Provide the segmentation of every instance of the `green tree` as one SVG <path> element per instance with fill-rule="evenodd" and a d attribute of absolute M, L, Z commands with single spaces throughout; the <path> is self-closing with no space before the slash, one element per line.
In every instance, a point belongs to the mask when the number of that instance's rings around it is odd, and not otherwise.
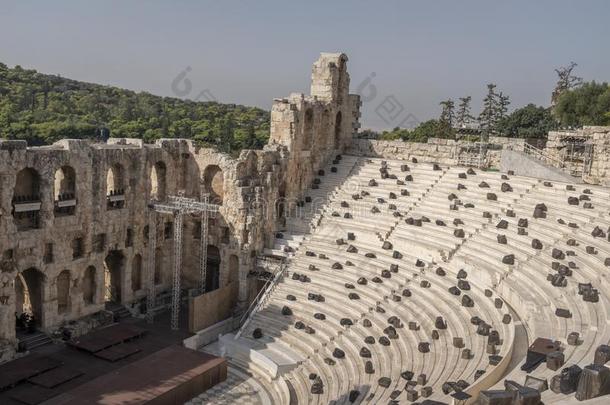
<path fill-rule="evenodd" d="M 417 142 L 426 142 L 430 138 L 446 138 L 447 134 L 443 127 L 438 120 L 432 119 L 421 123 L 416 127 L 411 130 L 406 132 L 402 139 L 406 141 Z"/>
<path fill-rule="evenodd" d="M 450 99 L 440 102 L 442 108 L 441 113 L 439 118 L 439 122 L 449 128 L 453 127 L 454 119 L 454 109 L 455 105 L 453 99 Z"/>
<path fill-rule="evenodd" d="M 505 117 L 508 111 L 508 107 L 510 104 L 509 96 L 508 95 L 504 95 L 503 92 L 500 92 L 497 97 L 497 105 L 495 121 L 496 125 Z"/>
<path fill-rule="evenodd" d="M 487 85 L 488 92 L 483 101 L 483 108 L 478 118 L 478 119 L 482 132 L 487 139 L 495 129 L 495 120 L 497 112 L 497 95 L 495 92 L 496 85 L 492 83 Z"/>
<path fill-rule="evenodd" d="M 471 123 L 475 119 L 471 114 L 471 107 L 470 105 L 472 97 L 468 96 L 466 97 L 459 98 L 460 102 L 458 109 L 456 119 L 456 127 L 464 127 Z"/>
<path fill-rule="evenodd" d="M 0 137 L 25 140 L 32 145 L 48 144 L 63 138 L 94 138 L 108 133 L 114 137 L 125 137 L 142 138 L 146 142 L 152 142 L 162 137 L 179 137 L 190 138 L 204 145 L 237 152 L 244 148 L 262 148 L 269 136 L 269 112 L 258 108 L 212 102 L 200 102 L 155 96 L 145 92 L 138 93 L 118 88 L 81 82 L 55 76 L 42 74 L 16 66 L 12 69 L 0 63 Z M 238 139 L 233 138 L 238 134 L 248 135 Z"/>
<path fill-rule="evenodd" d="M 574 89 L 563 92 L 558 99 L 553 111 L 561 126 L 566 127 L 579 127 L 585 125 L 610 125 L 610 86 L 606 83 L 597 83 L 594 81 L 583 84 Z"/>
<path fill-rule="evenodd" d="M 497 127 L 499 133 L 505 136 L 523 138 L 543 138 L 547 136 L 548 132 L 557 129 L 557 123 L 552 114 L 551 109 L 529 104 L 526 106 L 518 109 L 513 112 L 499 121 Z"/>

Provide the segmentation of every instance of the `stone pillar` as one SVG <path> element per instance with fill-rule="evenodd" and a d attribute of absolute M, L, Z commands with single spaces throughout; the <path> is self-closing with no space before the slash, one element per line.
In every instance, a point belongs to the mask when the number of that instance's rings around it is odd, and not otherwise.
<path fill-rule="evenodd" d="M 254 263 L 255 258 L 251 258 L 248 254 L 241 254 L 239 265 L 239 276 L 238 281 L 239 283 L 238 298 L 235 310 L 237 312 L 242 312 L 246 310 L 249 304 L 248 302 L 249 294 L 249 283 L 248 274 L 250 270 L 254 267 Z"/>

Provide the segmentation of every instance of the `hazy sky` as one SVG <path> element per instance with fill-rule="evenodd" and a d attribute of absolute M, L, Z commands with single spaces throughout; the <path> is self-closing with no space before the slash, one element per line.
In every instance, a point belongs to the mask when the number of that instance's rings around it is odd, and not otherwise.
<path fill-rule="evenodd" d="M 63 1 L 0 0 L 0 61 L 76 79 L 165 95 L 176 95 L 258 106 L 269 109 L 273 98 L 285 96 L 292 92 L 308 92 L 311 66 L 321 51 L 348 53 L 352 93 L 369 76 L 378 94 L 370 98 L 370 87 L 365 86 L 368 100 L 363 107 L 362 126 L 381 129 L 397 125 L 410 114 L 421 121 L 438 115 L 440 100 L 472 95 L 476 114 L 487 82 L 496 82 L 500 90 L 510 95 L 513 108 L 531 102 L 547 106 L 555 80 L 554 68 L 574 61 L 579 64 L 576 72 L 587 80 L 610 81 L 610 1 L 532 1 L 313 1 L 228 1 Z M 389 97 L 404 107 L 402 113 L 390 119 L 380 117 L 376 110 Z M 192 90 L 179 83 L 177 95 L 171 83 L 184 69 Z"/>

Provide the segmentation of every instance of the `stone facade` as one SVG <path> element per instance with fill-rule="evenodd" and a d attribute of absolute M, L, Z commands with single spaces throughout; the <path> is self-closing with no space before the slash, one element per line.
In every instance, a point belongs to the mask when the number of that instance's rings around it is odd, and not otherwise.
<path fill-rule="evenodd" d="M 610 127 L 594 126 L 586 126 L 581 129 L 568 131 L 555 131 L 549 132 L 547 141 L 545 151 L 550 157 L 565 164 L 569 170 L 578 173 L 582 173 L 583 178 L 587 183 L 606 185 L 610 185 Z"/>
<path fill-rule="evenodd" d="M 542 154 L 548 158 L 547 163 L 554 161 L 565 166 L 565 171 L 591 184 L 610 185 L 610 127 L 590 127 L 568 131 L 553 131 L 549 132 L 547 139 L 529 139 L 498 137 L 490 137 L 488 146 L 482 166 L 491 169 L 500 169 L 501 152 L 506 149 L 517 151 L 525 151 L 526 145 L 532 146 Z M 409 160 L 414 158 L 422 162 L 433 162 L 446 165 L 458 165 L 462 163 L 460 158 L 467 154 L 466 150 L 471 144 L 467 142 L 434 138 L 430 138 L 426 143 L 395 141 L 386 141 L 363 139 L 354 139 L 347 149 L 347 153 L 359 156 L 368 156 Z"/>
<path fill-rule="evenodd" d="M 127 305 L 143 298 L 148 294 L 149 244 L 152 237 L 156 237 L 155 281 L 157 293 L 171 288 L 173 249 L 173 225 L 171 216 L 156 214 L 156 235 L 151 235 L 149 201 L 163 201 L 168 195 L 181 195 L 199 199 L 202 193 L 210 193 L 211 202 L 221 205 L 219 213 L 210 219 L 208 239 L 208 282 L 220 287 L 236 280 L 239 284 L 236 312 L 242 310 L 256 292 L 256 284 L 247 277 L 258 255 L 273 242 L 274 233 L 281 228 L 284 214 L 302 198 L 303 191 L 309 187 L 315 173 L 349 144 L 358 126 L 360 101 L 358 96 L 349 94 L 349 78 L 345 54 L 325 54 L 313 65 L 311 95 L 295 94 L 275 100 L 272 108 L 270 141 L 263 150 L 244 150 L 237 159 L 208 148 L 198 148 L 188 140 L 162 139 L 151 145 L 132 139 L 112 139 L 106 144 L 96 144 L 81 140 L 63 140 L 47 147 L 29 147 L 22 141 L 0 141 L 0 340 L 8 348 L 16 344 L 15 315 L 25 311 L 32 312 L 40 329 L 51 332 L 67 323 L 103 310 L 108 300 Z M 188 216 L 184 220 L 182 270 L 184 288 L 196 288 L 199 274 L 200 218 Z"/>
<path fill-rule="evenodd" d="M 474 144 L 468 142 L 437 138 L 430 138 L 425 142 L 383 141 L 363 139 L 354 139 L 349 146 L 348 153 L 359 156 L 374 156 L 392 159 L 402 159 L 409 160 L 414 158 L 422 162 L 432 162 L 447 165 L 458 165 L 460 155 L 465 153 L 464 149 Z M 501 137 L 490 137 L 489 142 L 491 146 L 487 149 L 485 167 L 498 169 L 502 149 L 507 148 L 523 151 L 525 143 L 534 144 L 541 147 L 539 140 Z"/>

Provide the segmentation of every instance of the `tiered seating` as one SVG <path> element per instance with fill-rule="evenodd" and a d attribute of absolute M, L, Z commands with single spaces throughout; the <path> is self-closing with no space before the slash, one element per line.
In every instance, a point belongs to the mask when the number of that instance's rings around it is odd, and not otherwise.
<path fill-rule="evenodd" d="M 400 399 L 405 399 L 407 394 L 400 394 L 406 382 L 400 373 L 411 372 L 415 381 L 421 373 L 425 376 L 424 385 L 412 386 L 419 391 L 425 386 L 431 388 L 431 397 L 444 397 L 441 386 L 446 382 L 465 381 L 469 384 L 475 383 L 475 375 L 491 367 L 486 350 L 486 337 L 476 334 L 476 326 L 471 323 L 473 316 L 482 319 L 506 342 L 499 349 L 499 356 L 509 352 L 513 334 L 512 326 L 502 323 L 503 312 L 493 307 L 493 303 L 478 286 L 471 286 L 467 293 L 475 303 L 474 307 L 461 307 L 462 296 L 449 295 L 448 289 L 457 285 L 457 274 L 437 275 L 434 264 L 409 254 L 407 244 L 390 248 L 383 244 L 384 238 L 422 198 L 434 188 L 445 173 L 443 169 L 433 171 L 431 165 L 411 164 L 406 171 L 403 162 L 386 162 L 376 159 L 366 159 L 357 164 L 350 178 L 336 193 L 326 209 L 321 224 L 291 260 L 290 273 L 276 289 L 267 306 L 256 315 L 242 336 L 250 337 L 257 328 L 266 332 L 259 342 L 282 342 L 301 354 L 305 361 L 286 377 L 291 382 L 301 402 L 312 398 L 321 403 L 348 396 L 352 390 L 359 390 L 362 397 L 371 395 L 377 401 L 389 401 L 398 392 Z M 396 317 L 401 327 L 396 329 L 396 339 L 385 338 L 389 343 L 388 347 L 379 343 L 379 338 L 386 335 L 389 317 Z M 311 394 L 310 372 L 320 377 L 324 388 L 320 395 Z M 435 322 L 440 315 L 447 324 L 446 329 L 436 329 Z M 472 358 L 462 359 L 462 349 L 470 349 Z M 332 357 L 336 347 L 344 353 L 344 358 Z M 361 357 L 360 349 L 370 350 L 370 357 Z M 320 293 L 325 298 L 319 303 L 312 294 Z M 429 345 L 429 351 L 422 348 L 423 353 L 418 350 L 419 343 Z M 367 337 L 374 337 L 374 343 L 365 343 Z M 367 369 L 366 362 L 369 358 L 373 370 Z M 307 283 L 298 279 L 298 275 L 307 277 Z M 379 381 L 382 377 L 389 378 L 388 384 Z M 367 285 L 357 283 L 363 276 Z M 324 320 L 316 318 L 323 314 Z"/>
<path fill-rule="evenodd" d="M 496 290 L 508 300 L 522 317 L 530 337 L 530 342 L 537 337 L 547 337 L 561 342 L 566 365 L 577 364 L 583 367 L 591 363 L 595 350 L 599 345 L 608 343 L 610 337 L 608 327 L 608 285 L 604 275 L 604 259 L 610 256 L 610 245 L 607 239 L 596 238 L 591 235 L 596 226 L 607 231 L 610 224 L 607 218 L 610 207 L 609 191 L 598 187 L 591 190 L 592 194 L 583 194 L 585 186 L 573 186 L 575 191 L 566 191 L 566 184 L 539 182 L 521 198 L 505 207 L 496 222 L 468 240 L 456 256 L 456 262 L 469 263 L 485 279 L 497 283 Z M 578 294 L 578 283 L 590 283 L 599 290 L 599 302 L 584 302 L 582 296 Z M 565 277 L 565 286 L 555 286 L 546 278 L 554 273 L 553 262 L 570 270 L 571 275 Z M 542 365 L 528 375 L 549 381 L 556 372 Z M 585 208 L 582 201 L 577 205 L 568 205 L 568 197 L 588 195 L 593 208 Z M 505 378 L 523 382 L 527 373 L 517 368 Z M 566 397 L 546 390 L 541 397 L 549 403 Z M 568 344 L 568 335 L 573 332 L 579 332 L 581 343 L 576 346 Z M 570 311 L 570 318 L 559 317 L 556 313 L 557 309 Z M 501 263 L 507 255 L 514 255 L 514 265 Z M 544 204 L 544 215 L 534 214 L 539 204 Z M 498 243 L 498 235 L 506 236 L 506 243 Z M 597 254 L 587 253 L 586 246 L 593 247 Z M 521 178 L 513 178 L 511 184 L 521 182 Z M 506 228 L 496 226 L 505 220 Z M 485 258 L 480 255 L 481 250 L 486 252 Z"/>
<path fill-rule="evenodd" d="M 610 264 L 610 191 L 602 188 L 557 184 L 503 174 L 411 162 L 343 157 L 351 168 L 342 180 L 325 187 L 323 176 L 314 191 L 324 193 L 327 203 L 317 211 L 311 230 L 291 257 L 283 279 L 276 287 L 265 306 L 254 316 L 241 336 L 248 342 L 281 345 L 302 359 L 295 368 L 281 376 L 289 382 L 299 403 L 346 403 L 354 400 L 371 403 L 408 402 L 426 398 L 450 403 L 451 396 L 476 395 L 492 386 L 503 389 L 506 378 L 523 385 L 527 372 L 520 369 L 527 359 L 511 358 L 526 349 L 515 350 L 515 321 L 526 328 L 528 345 L 540 337 L 559 341 L 566 365 L 578 364 L 583 367 L 591 363 L 597 346 L 610 342 L 608 318 L 610 292 L 604 271 Z M 542 364 L 528 374 L 549 381 L 558 372 Z M 547 389 L 541 398 L 549 403 L 567 398 Z M 591 283 L 596 292 L 578 293 L 585 283 Z M 579 332 L 579 344 L 575 345 L 573 332 Z"/>

